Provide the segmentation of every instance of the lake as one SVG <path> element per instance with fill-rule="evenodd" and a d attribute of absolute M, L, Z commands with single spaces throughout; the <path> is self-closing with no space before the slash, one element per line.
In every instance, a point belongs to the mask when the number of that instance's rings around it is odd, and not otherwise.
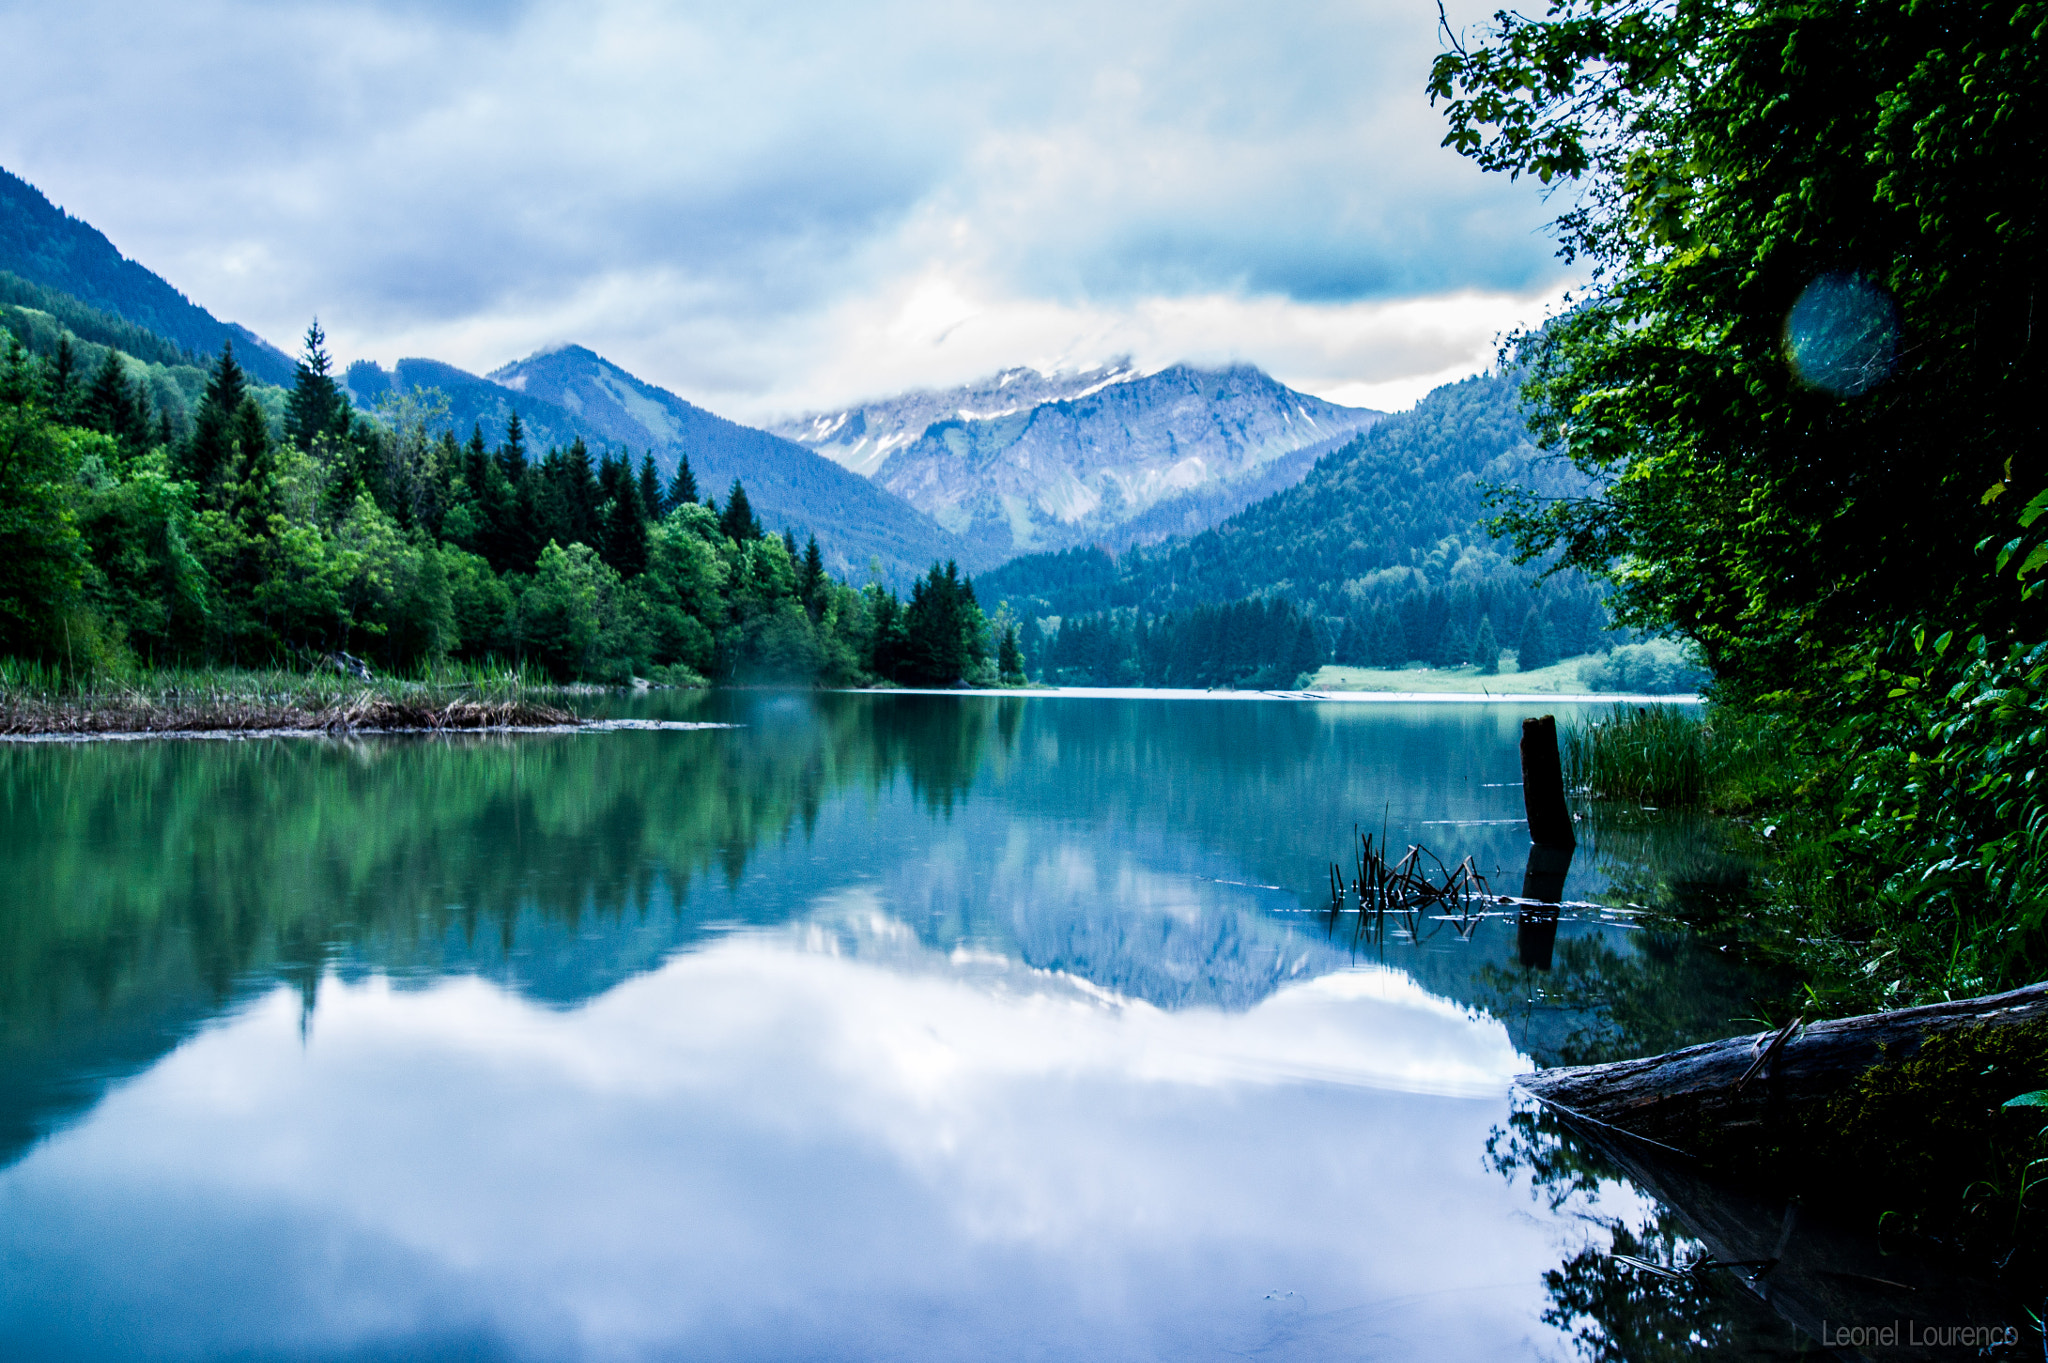
<path fill-rule="evenodd" d="M 614 699 L 617 715 L 731 727 L 465 737 L 10 744 L 0 759 L 0 1355 L 12 1359 L 1430 1359 L 1573 1358 L 1576 1339 L 1638 1338 L 1625 1357 L 1678 1357 L 1711 1343 L 1770 1357 L 1798 1342 L 1729 1295 L 1665 1298 L 1615 1275 L 1612 1246 L 1684 1247 L 1666 1214 L 1619 1179 L 1587 1171 L 1510 1097 L 1510 1077 L 1537 1064 L 1635 1054 L 1746 1029 L 1760 981 L 1643 908 L 1742 891 L 1743 867 L 1712 850 L 1710 832 L 1658 814 L 1597 833 L 1572 864 L 1563 897 L 1612 904 L 1530 924 L 1503 912 L 1372 924 L 1328 915 L 1330 862 L 1353 865 L 1356 829 L 1473 862 L 1499 892 L 1520 893 L 1526 855 L 1516 741 L 1527 706 L 1254 700 L 725 692 Z"/>

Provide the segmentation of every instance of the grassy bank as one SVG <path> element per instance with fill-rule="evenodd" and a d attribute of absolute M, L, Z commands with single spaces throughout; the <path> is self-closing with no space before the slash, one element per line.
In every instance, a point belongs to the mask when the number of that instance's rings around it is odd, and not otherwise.
<path fill-rule="evenodd" d="M 416 676 L 363 679 L 334 670 L 139 669 L 123 674 L 76 680 L 34 663 L 0 659 L 0 736 L 194 732 L 321 731 L 437 731 L 572 724 L 577 716 L 556 703 L 545 681 L 523 671 L 451 664 Z"/>
<path fill-rule="evenodd" d="M 1480 694 L 1588 694 L 1584 674 L 1587 665 L 1598 663 L 1603 655 L 1589 654 L 1525 672 L 1517 669 L 1512 659 L 1503 659 L 1499 673 L 1485 675 L 1478 667 L 1432 668 L 1420 664 L 1397 669 L 1387 669 L 1329 665 L 1317 670 L 1308 689 L 1327 691 L 1396 692 Z"/>

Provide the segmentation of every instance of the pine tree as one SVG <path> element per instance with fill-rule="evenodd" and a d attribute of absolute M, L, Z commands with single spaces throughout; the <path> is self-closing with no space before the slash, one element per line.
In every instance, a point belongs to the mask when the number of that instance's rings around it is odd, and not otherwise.
<path fill-rule="evenodd" d="M 505 442 L 499 447 L 497 457 L 507 482 L 515 488 L 520 485 L 526 474 L 528 466 L 523 426 L 516 410 L 509 415 Z"/>
<path fill-rule="evenodd" d="M 662 499 L 659 476 L 651 450 L 643 454 L 639 477 L 639 490 L 643 519 L 647 521 L 659 520 L 663 514 Z"/>
<path fill-rule="evenodd" d="M 57 353 L 51 365 L 47 383 L 48 396 L 54 419 L 61 424 L 69 424 L 75 419 L 78 396 L 77 387 L 76 356 L 71 344 L 71 335 L 67 332 L 60 337 Z"/>
<path fill-rule="evenodd" d="M 1301 675 L 1312 675 L 1323 665 L 1324 657 L 1313 621 L 1304 615 L 1300 617 L 1294 631 L 1293 646 L 1288 658 L 1287 669 L 1291 674 L 1286 684 L 1292 686 Z"/>
<path fill-rule="evenodd" d="M 1558 661 L 1557 652 L 1551 633 L 1540 610 L 1531 609 L 1525 618 L 1518 640 L 1518 670 L 1525 672 L 1548 666 Z"/>
<path fill-rule="evenodd" d="M 1472 639 L 1458 624 L 1455 618 L 1446 618 L 1435 653 L 1430 660 L 1433 666 L 1440 668 L 1454 668 L 1465 664 L 1472 652 Z"/>
<path fill-rule="evenodd" d="M 973 597 L 971 583 L 960 578 L 956 562 L 949 561 L 942 566 L 934 563 L 926 577 L 913 584 L 912 597 L 904 610 L 905 656 L 902 667 L 903 680 L 929 686 L 950 686 L 965 675 L 972 660 L 975 641 L 969 639 L 970 623 L 981 615 Z"/>
<path fill-rule="evenodd" d="M 199 484 L 203 492 L 211 490 L 231 467 L 233 448 L 233 425 L 246 393 L 246 377 L 233 355 L 232 340 L 224 342 L 221 354 L 211 373 L 195 415 L 194 429 L 180 462 L 182 475 Z"/>
<path fill-rule="evenodd" d="M 700 493 L 687 454 L 680 454 L 676 473 L 669 486 L 662 508 L 664 515 L 682 506 L 695 504 Z"/>
<path fill-rule="evenodd" d="M 1490 615 L 1482 617 L 1474 642 L 1470 661 L 1478 666 L 1483 675 L 1498 675 L 1500 648 L 1494 632 Z"/>
<path fill-rule="evenodd" d="M 998 650 L 998 672 L 1003 682 L 1019 684 L 1025 681 L 1023 657 L 1018 645 L 1016 626 L 1008 626 L 1005 631 Z"/>
<path fill-rule="evenodd" d="M 798 592 L 808 614 L 815 622 L 822 613 L 826 576 L 821 550 L 813 533 L 808 538 L 798 573 Z"/>
<path fill-rule="evenodd" d="M 325 336 L 316 317 L 306 332 L 302 353 L 296 364 L 294 389 L 288 401 L 285 417 L 285 437 L 303 449 L 310 450 L 316 437 L 322 434 L 338 436 L 346 433 L 349 417 L 349 403 L 339 384 L 331 375 L 331 359 L 324 347 Z"/>
<path fill-rule="evenodd" d="M 110 347 L 77 405 L 80 424 L 109 435 L 118 435 L 121 429 L 131 418 L 132 407 L 125 370 L 119 352 Z"/>
<path fill-rule="evenodd" d="M 744 543 L 761 538 L 763 531 L 759 521 L 753 514 L 741 482 L 736 478 L 730 490 L 726 507 L 720 519 L 720 532 L 737 542 Z"/>
<path fill-rule="evenodd" d="M 613 497 L 605 503 L 605 522 L 603 526 L 604 560 L 624 578 L 630 579 L 645 570 L 648 560 L 649 540 L 646 522 L 638 496 L 629 487 L 626 495 Z"/>

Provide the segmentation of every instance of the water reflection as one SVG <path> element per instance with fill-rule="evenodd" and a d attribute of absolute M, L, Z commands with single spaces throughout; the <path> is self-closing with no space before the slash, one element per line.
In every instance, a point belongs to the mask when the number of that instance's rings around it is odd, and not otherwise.
<path fill-rule="evenodd" d="M 53 1352 L 330 1357 L 464 1350 L 487 1357 L 984 1357 L 996 1350 L 1067 1357 L 1212 1357 L 1252 1350 L 1292 1357 L 1479 1357 L 1528 1333 L 1549 1229 L 1504 1218 L 1504 1199 L 1471 1157 L 1516 1057 L 1506 1038 L 1388 971 L 1349 971 L 1285 989 L 1245 1012 L 1157 1009 L 1014 963 L 939 955 L 865 901 L 839 899 L 785 932 L 730 936 L 563 1013 L 473 977 L 405 991 L 380 978 L 322 986 L 315 1045 L 301 1044 L 290 991 L 261 996 L 108 1099 L 89 1126 L 32 1154 L 6 1177 L 0 1336 Z M 161 1311 L 166 1300 L 208 1304 L 200 1313 Z M 1457 1261 L 1459 1289 L 1445 1292 L 1442 1265 Z"/>
<path fill-rule="evenodd" d="M 1550 1343 L 1540 1276 L 1576 1243 L 1578 1221 L 1525 1218 L 1474 1155 L 1503 1113 L 1505 1079 L 1528 1062 L 1725 1033 L 1759 988 L 1708 943 L 1569 906 L 1536 930 L 1500 914 L 1358 938 L 1320 912 L 1327 862 L 1361 821 L 1474 862 L 1499 883 L 1525 863 L 1512 710 L 1458 707 L 731 694 L 632 700 L 635 712 L 742 725 L 734 730 L 357 742 L 165 743 L 0 749 L 0 1223 L 0 1339 L 63 1355 L 468 1356 L 986 1355 L 994 1337 L 1077 1357 L 1156 1357 L 1261 1350 L 1304 1356 L 1496 1357 Z M 1646 902 L 1694 882 L 1653 829 L 1584 844 L 1551 897 Z"/>

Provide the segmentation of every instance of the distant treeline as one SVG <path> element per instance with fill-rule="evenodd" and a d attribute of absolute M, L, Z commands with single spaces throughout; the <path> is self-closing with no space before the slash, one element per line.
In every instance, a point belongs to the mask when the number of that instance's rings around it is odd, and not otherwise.
<path fill-rule="evenodd" d="M 1251 600 L 1146 618 L 1111 611 L 1065 621 L 1050 638 L 1042 634 L 1035 620 L 1025 623 L 1023 649 L 1027 664 L 1037 678 L 1049 684 L 1194 688 L 1291 688 L 1302 673 L 1312 673 L 1327 660 L 1312 620 L 1292 602 Z"/>
<path fill-rule="evenodd" d="M 477 427 L 465 443 L 438 427 L 432 394 L 406 394 L 369 419 L 354 409 L 334 380 L 317 323 L 308 333 L 293 389 L 263 401 L 225 345 L 181 430 L 119 350 L 107 345 L 89 374 L 76 361 L 86 343 L 67 329 L 43 357 L 10 336 L 0 370 L 0 655 L 49 659 L 69 671 L 117 672 L 138 664 L 271 664 L 354 652 L 400 672 L 448 659 L 522 659 L 566 680 L 650 677 L 943 684 L 1018 675 L 1014 636 L 994 641 L 971 584 L 950 564 L 933 566 L 904 601 L 875 583 L 859 591 L 825 573 L 818 543 L 766 532 L 735 480 L 722 507 L 700 494 L 686 458 L 664 487 L 650 458 L 589 451 L 582 442 L 529 453 L 516 414 L 494 447 Z"/>

